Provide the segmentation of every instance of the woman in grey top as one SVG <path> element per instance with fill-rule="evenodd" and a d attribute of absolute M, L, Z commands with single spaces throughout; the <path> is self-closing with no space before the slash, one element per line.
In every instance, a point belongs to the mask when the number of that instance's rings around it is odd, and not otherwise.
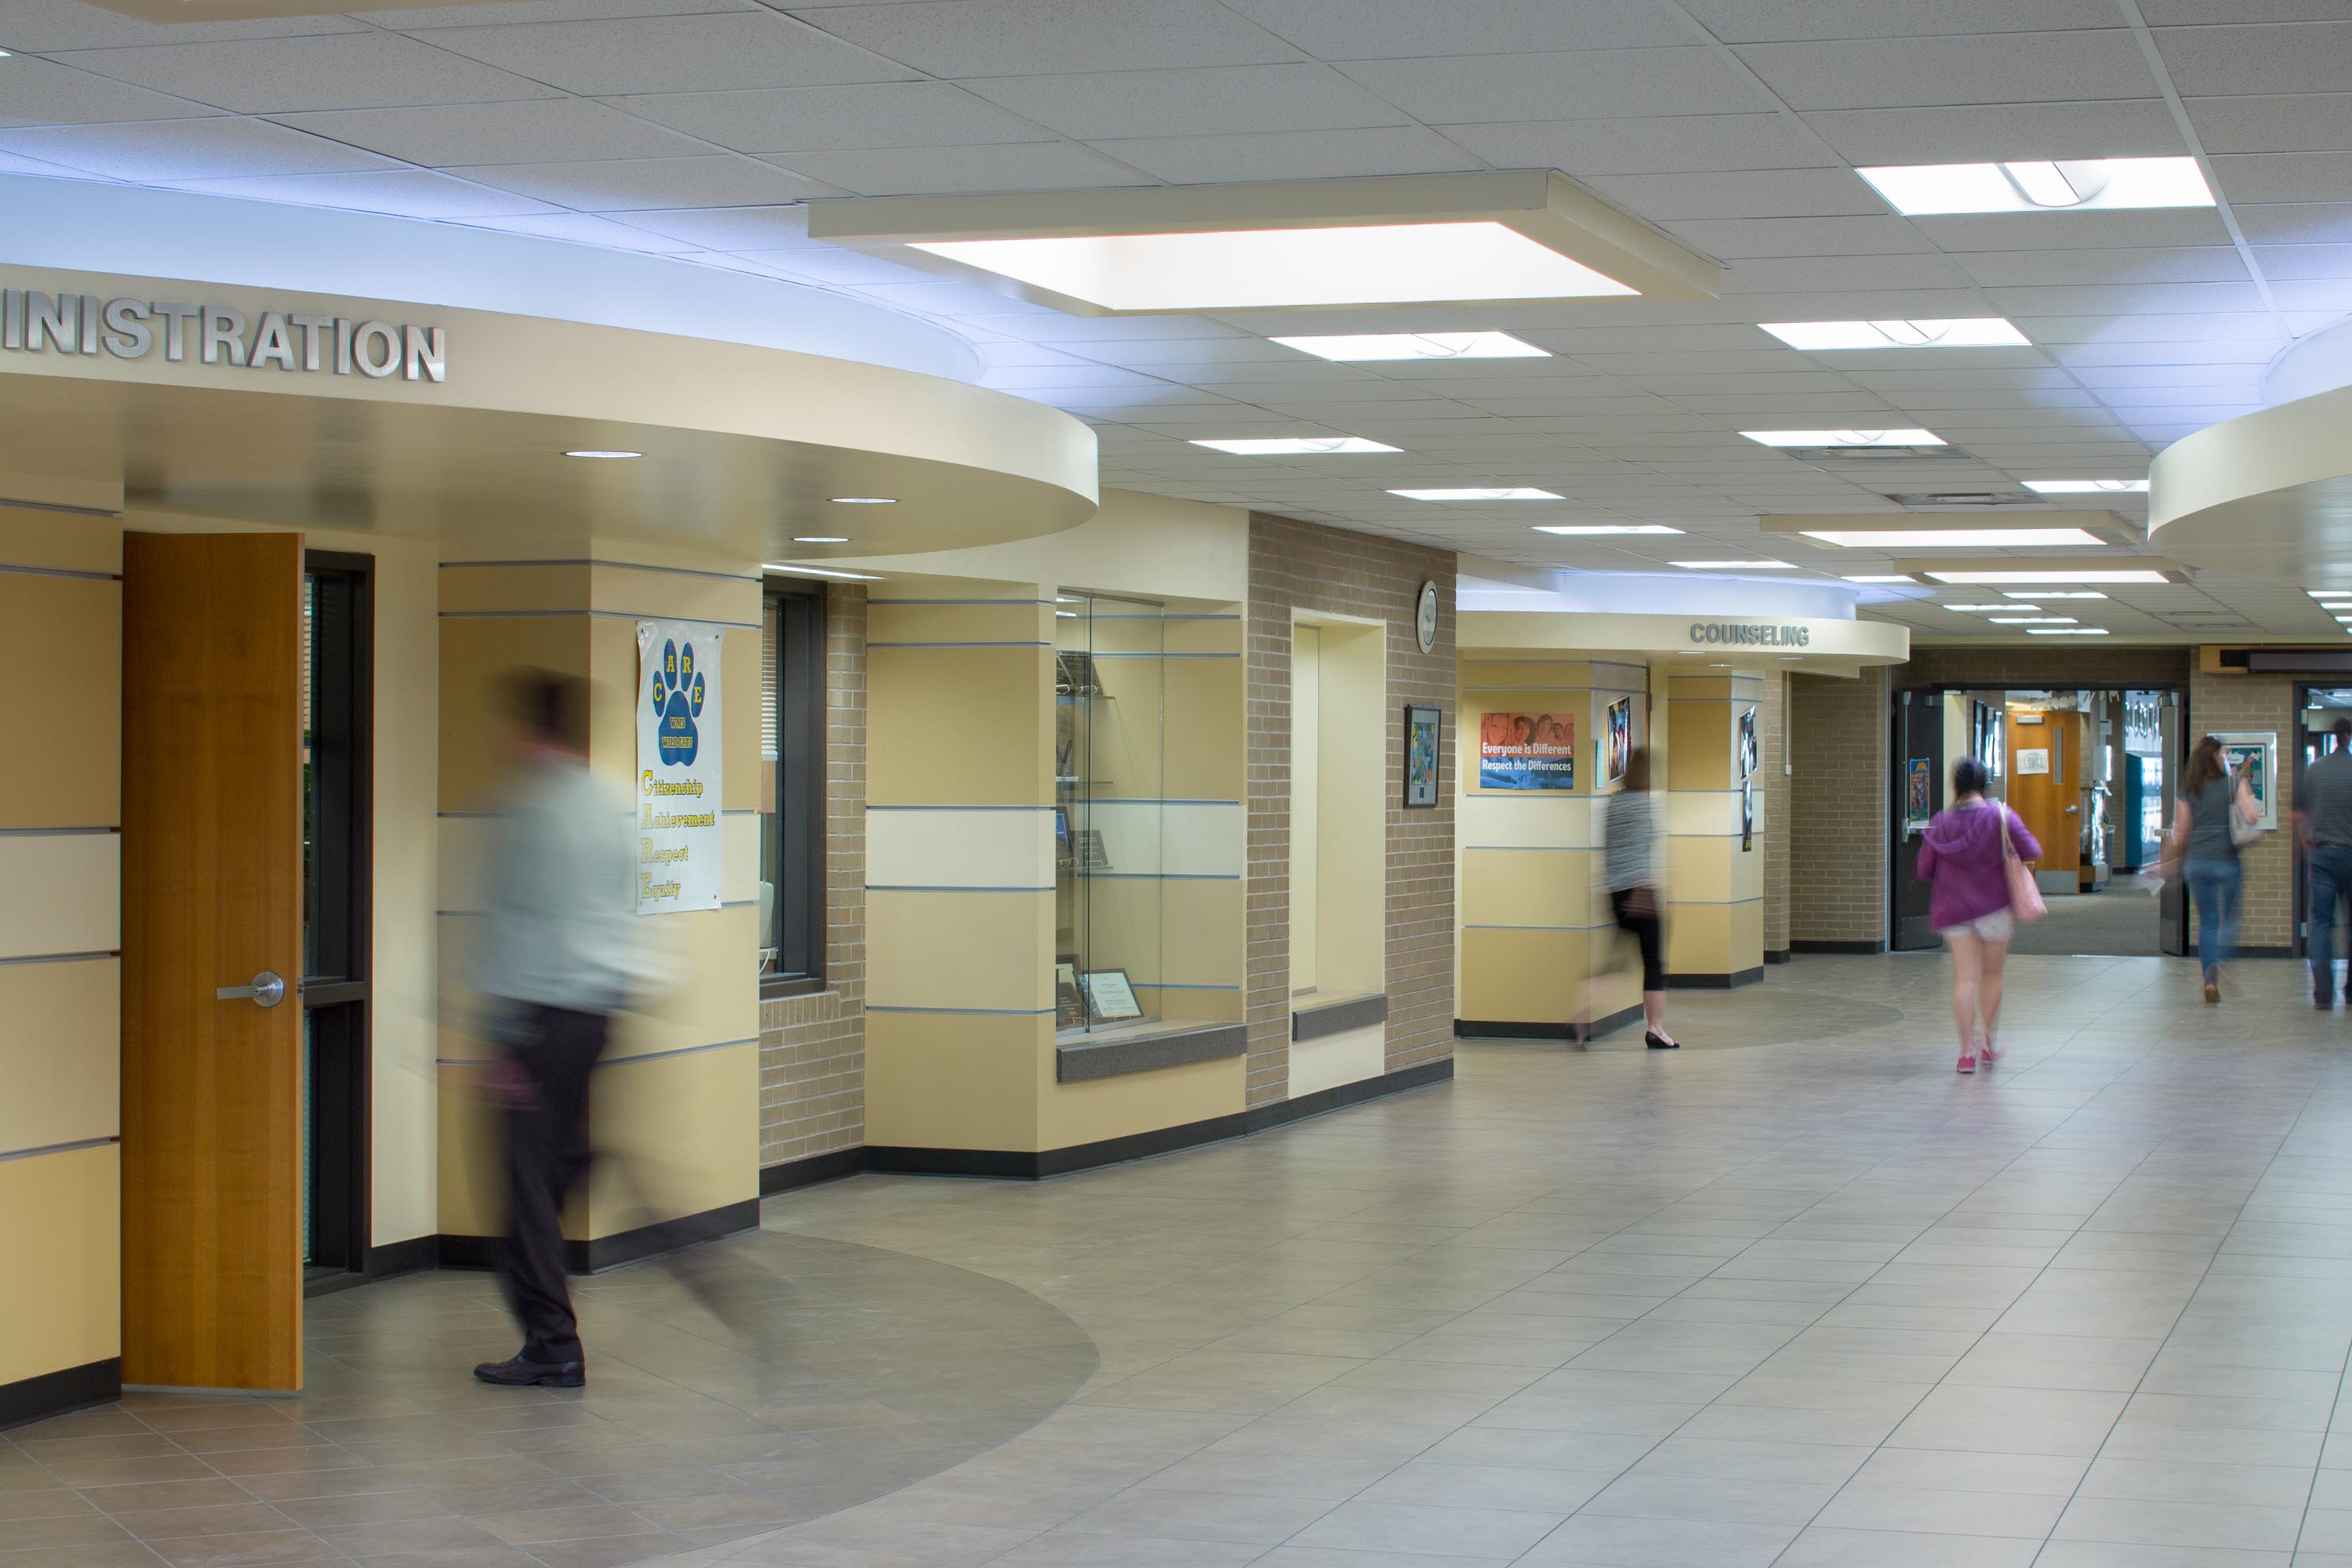
<path fill-rule="evenodd" d="M 1652 1049 L 1677 1049 L 1680 1043 L 1665 1031 L 1664 1017 L 1665 972 L 1663 958 L 1661 901 L 1653 868 L 1655 831 L 1649 785 L 1649 759 L 1645 747 L 1630 751 L 1621 790 L 1605 802 L 1602 885 L 1608 893 L 1616 929 L 1633 936 L 1640 955 L 1646 1046 Z M 1588 1040 L 1593 981 L 1587 980 L 1572 1026 L 1579 1044 Z"/>
<path fill-rule="evenodd" d="M 2231 830 L 2231 813 L 2249 825 L 2255 819 L 2255 805 L 2245 782 L 2230 775 L 2218 738 L 2209 734 L 2200 740 L 2187 766 L 2178 793 L 2175 822 L 2165 857 L 2165 875 L 2182 874 L 2195 904 L 2198 946 L 2206 1003 L 2219 1003 L 2221 966 L 2232 949 L 2238 926 L 2242 878 L 2239 848 Z"/>

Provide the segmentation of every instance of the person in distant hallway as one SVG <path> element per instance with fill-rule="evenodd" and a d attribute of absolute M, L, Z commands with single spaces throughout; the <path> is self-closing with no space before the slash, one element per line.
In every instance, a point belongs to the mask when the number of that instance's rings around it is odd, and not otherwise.
<path fill-rule="evenodd" d="M 2246 825 L 2254 822 L 2257 808 L 2246 783 L 2231 775 L 2218 738 L 2209 734 L 2198 741 L 2179 787 L 2173 831 L 2166 847 L 2165 875 L 2181 874 L 2195 905 L 2198 948 L 2206 1003 L 2219 1003 L 2221 965 L 2231 954 L 2238 927 L 2242 879 L 2239 847 L 2231 830 L 2231 812 Z"/>
<path fill-rule="evenodd" d="M 488 1079 L 490 1096 L 504 1110 L 509 1230 L 501 1262 L 508 1299 L 524 1336 L 517 1356 L 475 1367 L 475 1377 L 496 1385 L 578 1387 L 584 1384 L 584 1356 L 568 1289 L 560 1215 L 566 1194 L 588 1170 L 587 1114 L 591 1072 L 605 1046 L 611 1018 L 642 982 L 629 893 L 634 870 L 626 806 L 591 777 L 584 754 L 585 689 L 575 680 L 541 671 L 509 677 L 507 692 L 513 770 L 489 860 L 478 986 L 491 1005 L 489 1029 L 498 1051 Z"/>
<path fill-rule="evenodd" d="M 1989 1065 L 1998 1059 L 1997 1032 L 2006 957 L 2015 929 L 2005 861 L 2011 856 L 2027 862 L 2038 860 L 2042 847 L 2007 805 L 1986 799 L 1987 770 L 1979 760 L 1964 756 L 1952 769 L 1953 803 L 1929 822 L 1916 861 L 1916 875 L 1934 882 L 1930 923 L 1944 939 L 1953 959 L 1955 980 L 1952 1005 L 1960 1046 L 1957 1071 L 1972 1074 L 1980 1059 Z"/>
<path fill-rule="evenodd" d="M 2310 879 L 2309 950 L 2315 1008 L 2330 1011 L 2334 999 L 2335 937 L 2338 901 L 2352 900 L 2352 719 L 2339 718 L 2332 725 L 2333 748 L 2315 761 L 2296 785 L 2294 817 L 2298 840 L 2305 847 Z M 2352 973 L 2347 973 L 2347 999 L 2352 1003 Z"/>
<path fill-rule="evenodd" d="M 1654 869 L 1656 831 L 1649 786 L 1649 756 L 1645 747 L 1630 751 L 1620 792 L 1606 798 L 1601 884 L 1608 895 L 1616 929 L 1633 937 L 1640 958 L 1645 1046 L 1652 1049 L 1675 1049 L 1681 1043 L 1666 1031 L 1664 1018 L 1665 971 L 1663 956 L 1662 901 Z M 1570 1026 L 1578 1044 L 1589 1041 L 1595 980 L 1585 981 Z"/>

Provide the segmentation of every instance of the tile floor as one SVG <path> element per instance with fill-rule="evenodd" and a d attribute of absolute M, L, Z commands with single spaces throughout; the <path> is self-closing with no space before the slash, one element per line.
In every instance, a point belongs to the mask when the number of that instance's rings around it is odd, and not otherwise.
<path fill-rule="evenodd" d="M 0 1568 L 363 1563 L 370 1568 L 603 1568 L 677 1542 L 677 1562 L 837 1567 L 1430 1568 L 1492 1563 L 1812 1568 L 2352 1568 L 2352 1406 L 2339 1416 L 2352 1298 L 2352 1018 L 2313 1013 L 2292 965 L 2246 963 L 2218 1010 L 2196 1002 L 2193 966 L 2154 959 L 2020 958 L 2012 965 L 2006 1060 L 1970 1079 L 1954 1076 L 1939 959 L 1805 958 L 1748 992 L 1673 998 L 1681 1054 L 1465 1045 L 1456 1081 L 1217 1147 L 1034 1185 L 867 1176 L 771 1201 L 763 1235 L 588 1282 L 588 1323 L 600 1376 L 586 1395 L 475 1405 L 427 1373 L 506 1346 L 483 1280 L 442 1275 L 348 1294 L 311 1364 L 351 1381 L 269 1415 L 310 1435 L 273 1447 L 188 1446 L 232 1405 L 148 1400 L 56 1429 L 18 1429 L 0 1466 Z M 433 1451 L 433 1442 L 492 1440 L 585 1497 L 512 1493 L 402 1538 L 303 1518 L 303 1478 L 373 1468 L 446 1506 L 473 1469 L 494 1494 L 513 1460 Z M 792 1521 L 668 1522 L 628 1482 L 699 1467 L 791 1508 Z M 924 1428 L 911 1453 L 879 1449 L 837 1414 L 796 1429 L 785 1412 L 824 1409 L 816 1387 L 872 1376 L 876 1405 Z M 131 1510 L 105 1495 L 120 1487 L 212 1487 L 109 1466 L 197 1463 L 250 1499 L 174 1492 Z M 414 1400 L 431 1427 L 343 1436 L 334 1400 Z M 621 1467 L 602 1481 L 535 1438 L 593 1418 Z M 202 1534 L 106 1536 L 92 1521 L 255 1508 Z M 318 1444 L 348 1454 L 323 1470 L 298 1458 Z M 791 1457 L 742 1459 L 737 1434 Z M 869 1310 L 897 1330 L 861 1348 Z"/>

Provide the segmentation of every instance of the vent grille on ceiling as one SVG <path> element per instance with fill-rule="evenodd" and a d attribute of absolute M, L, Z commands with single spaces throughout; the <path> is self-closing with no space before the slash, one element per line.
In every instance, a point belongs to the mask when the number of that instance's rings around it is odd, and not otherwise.
<path fill-rule="evenodd" d="M 1975 460 L 1970 453 L 1951 446 L 1843 446 L 1840 447 L 1792 447 L 1775 448 L 1786 455 L 1809 463 L 1837 463 L 1896 459 Z"/>
<path fill-rule="evenodd" d="M 1988 490 L 1886 493 L 1885 499 L 1906 508 L 1942 509 L 1958 507 L 2047 506 L 2042 499 L 2024 491 Z"/>

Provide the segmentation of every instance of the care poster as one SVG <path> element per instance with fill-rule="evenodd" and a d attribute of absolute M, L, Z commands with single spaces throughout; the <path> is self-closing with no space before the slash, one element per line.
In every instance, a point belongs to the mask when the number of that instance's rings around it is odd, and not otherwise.
<path fill-rule="evenodd" d="M 640 677 L 635 700 L 637 773 L 637 913 L 646 915 L 719 908 L 722 862 L 723 734 L 720 647 L 721 629 L 702 623 L 647 620 L 637 623 Z"/>

